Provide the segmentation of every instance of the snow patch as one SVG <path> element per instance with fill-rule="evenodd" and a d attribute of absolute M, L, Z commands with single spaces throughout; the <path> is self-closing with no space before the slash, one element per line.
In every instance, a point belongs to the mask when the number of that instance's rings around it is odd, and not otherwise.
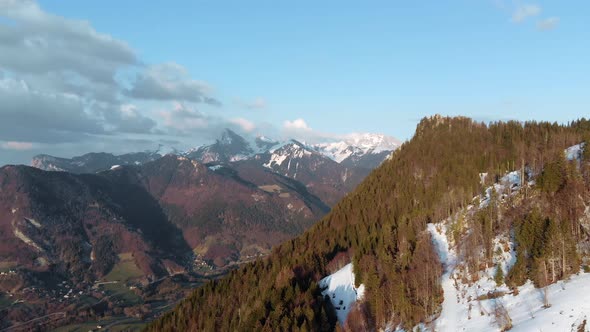
<path fill-rule="evenodd" d="M 272 166 L 276 165 L 280 166 L 286 160 L 288 156 L 286 155 L 281 155 L 272 153 L 271 158 L 267 164 L 266 162 L 263 166 L 268 168 L 272 168 Z"/>
<path fill-rule="evenodd" d="M 114 165 L 109 169 L 111 170 L 115 170 L 121 168 L 121 165 Z"/>
<path fill-rule="evenodd" d="M 519 190 L 522 186 L 521 174 L 517 171 L 513 171 L 508 173 L 500 179 L 499 183 L 496 183 L 492 186 L 486 188 L 484 197 L 480 197 L 480 208 L 487 207 L 491 199 L 493 189 L 501 200 L 502 199 L 513 194 L 515 192 Z"/>
<path fill-rule="evenodd" d="M 26 222 L 27 221 L 35 227 L 39 229 L 42 228 L 42 225 L 37 221 L 31 218 L 25 218 Z"/>
<path fill-rule="evenodd" d="M 455 251 L 449 245 L 447 234 L 447 226 L 441 223 L 435 224 L 427 224 L 427 230 L 430 232 L 434 246 L 444 267 L 444 271 L 441 282 L 444 294 L 441 316 L 435 321 L 435 331 L 459 331 L 457 311 L 457 299 L 458 297 L 457 290 L 454 285 L 454 280 L 452 276 L 456 266 L 457 258 Z"/>
<path fill-rule="evenodd" d="M 230 157 L 230 162 L 233 162 L 245 160 L 249 158 L 251 156 L 242 154 L 238 154 Z"/>
<path fill-rule="evenodd" d="M 329 297 L 336 310 L 336 312 L 339 322 L 343 325 L 354 303 L 358 300 L 362 300 L 365 292 L 365 287 L 362 283 L 357 289 L 355 286 L 355 276 L 352 269 L 352 263 L 349 263 L 338 271 L 322 279 L 319 284 L 322 288 L 326 288 L 321 294 Z"/>
<path fill-rule="evenodd" d="M 581 143 L 576 145 L 575 145 L 568 148 L 564 151 L 566 158 L 570 161 L 576 160 L 580 162 L 582 154 L 585 144 L 586 143 Z"/>
<path fill-rule="evenodd" d="M 480 184 L 484 185 L 485 183 L 485 181 L 488 175 L 488 173 L 479 173 L 480 180 Z"/>
<path fill-rule="evenodd" d="M 283 146 L 279 149 L 275 150 L 272 153 L 269 161 L 263 165 L 269 169 L 276 165 L 281 166 L 285 160 L 289 159 L 288 169 L 290 169 L 290 163 L 292 159 L 301 159 L 307 156 L 311 156 L 312 152 L 307 149 L 302 143 L 296 142 L 290 142 L 292 143 Z"/>
<path fill-rule="evenodd" d="M 43 252 L 43 249 L 27 236 L 23 233 L 16 227 L 15 227 L 14 231 L 14 235 L 21 240 L 26 244 L 33 247 L 37 250 L 41 252 Z"/>

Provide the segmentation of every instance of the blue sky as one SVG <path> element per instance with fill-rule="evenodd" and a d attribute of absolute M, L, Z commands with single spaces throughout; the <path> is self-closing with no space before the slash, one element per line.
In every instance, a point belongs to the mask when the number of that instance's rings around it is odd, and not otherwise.
<path fill-rule="evenodd" d="M 303 119 L 287 129 L 310 135 L 338 135 L 354 132 L 380 132 L 404 139 L 410 139 L 420 118 L 437 113 L 470 116 L 480 120 L 528 119 L 566 121 L 589 115 L 590 101 L 590 19 L 590 1 L 521 1 L 503 0 L 423 1 L 166 1 L 43 1 L 38 3 L 42 11 L 70 20 L 86 20 L 95 31 L 127 44 L 137 58 L 137 63 L 118 70 L 116 76 L 122 81 L 147 67 L 165 63 L 174 63 L 185 68 L 191 80 L 206 83 L 208 94 L 223 103 L 221 107 L 181 101 L 182 107 L 193 108 L 217 119 L 241 120 L 252 133 L 271 131 L 277 135 L 284 132 L 287 120 Z M 120 102 L 134 105 L 136 111 L 159 122 L 157 111 L 177 101 L 171 100 L 124 100 Z M 15 78 L 20 74 L 7 68 L 8 76 Z"/>

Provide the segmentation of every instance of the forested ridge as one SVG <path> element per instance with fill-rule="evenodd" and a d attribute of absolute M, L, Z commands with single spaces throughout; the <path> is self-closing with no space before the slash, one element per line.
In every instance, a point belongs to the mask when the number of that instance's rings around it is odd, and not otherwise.
<path fill-rule="evenodd" d="M 520 246 L 517 264 L 507 278 L 515 285 L 530 277 L 540 284 L 553 281 L 560 276 L 538 278 L 539 273 L 557 273 L 557 268 L 548 269 L 546 264 L 562 264 L 559 275 L 565 275 L 579 263 L 571 245 L 558 251 L 565 239 L 578 239 L 581 227 L 574 222 L 579 217 L 579 208 L 567 208 L 572 196 L 587 191 L 589 181 L 588 152 L 583 153 L 581 168 L 576 169 L 564 160 L 563 149 L 590 139 L 590 121 L 583 119 L 564 125 L 540 122 L 502 122 L 485 125 L 463 117 L 449 118 L 434 116 L 421 120 L 413 138 L 404 144 L 360 185 L 333 208 L 330 214 L 300 236 L 275 248 L 269 257 L 236 270 L 223 279 L 209 283 L 199 288 L 172 311 L 150 325 L 147 330 L 160 331 L 192 330 L 197 331 L 327 331 L 343 328 L 338 325 L 330 302 L 322 298 L 318 281 L 333 270 L 336 260 L 352 259 L 357 282 L 366 285 L 366 297 L 351 313 L 347 328 L 353 330 L 382 328 L 389 324 L 411 327 L 436 315 L 443 297 L 439 282 L 442 270 L 426 227 L 427 223 L 441 220 L 466 207 L 487 185 L 481 181 L 480 173 L 487 173 L 491 182 L 509 171 L 526 168 L 528 173 L 538 175 L 536 193 L 530 193 L 530 197 L 539 197 L 536 204 L 530 203 L 522 218 L 513 218 Z M 494 235 L 502 225 L 481 228 L 484 241 Z M 549 211 L 538 202 L 557 204 L 561 207 Z M 544 252 L 540 248 L 553 243 L 554 252 Z M 495 218 L 482 217 L 481 226 Z M 560 252 L 564 260 L 551 259 Z"/>

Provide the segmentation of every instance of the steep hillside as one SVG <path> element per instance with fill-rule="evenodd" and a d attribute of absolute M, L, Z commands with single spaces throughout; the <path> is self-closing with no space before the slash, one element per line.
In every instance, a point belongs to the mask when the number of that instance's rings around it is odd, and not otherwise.
<path fill-rule="evenodd" d="M 145 188 L 160 204 L 171 222 L 183 231 L 184 237 L 195 253 L 206 261 L 219 267 L 239 260 L 243 256 L 253 256 L 267 253 L 271 247 L 302 232 L 329 211 L 329 207 L 316 197 L 308 192 L 305 187 L 293 180 L 259 168 L 236 172 L 233 168 L 217 165 L 207 166 L 183 157 L 169 155 L 139 168 L 110 171 L 113 175 L 126 173 L 137 178 Z"/>
<path fill-rule="evenodd" d="M 499 331 L 503 330 L 526 331 L 534 330 L 587 331 L 586 322 L 590 309 L 578 294 L 590 286 L 588 275 L 581 273 L 581 266 L 587 269 L 588 259 L 590 204 L 590 192 L 584 175 L 590 168 L 588 154 L 584 157 L 583 143 L 568 148 L 546 165 L 539 174 L 526 167 L 507 174 L 494 183 L 487 178 L 487 174 L 481 174 L 482 183 L 490 185 L 467 206 L 444 220 L 427 226 L 445 270 L 441 281 L 445 297 L 440 315 L 434 321 L 422 324 L 421 329 L 439 331 L 480 330 Z"/>
<path fill-rule="evenodd" d="M 156 200 L 137 183 L 116 181 L 102 175 L 89 174 L 79 175 L 62 172 L 47 172 L 24 166 L 4 166 L 0 171 L 0 328 L 15 327 L 36 318 L 46 317 L 35 324 L 21 326 L 19 330 L 32 330 L 36 324 L 39 330 L 49 329 L 42 323 L 58 324 L 57 317 L 65 322 L 100 316 L 106 312 L 141 303 L 138 295 L 128 287 L 147 286 L 171 274 L 186 272 L 190 265 L 190 248 L 183 238 L 181 230 L 169 221 Z M 129 298 L 124 304 L 120 297 Z"/>
<path fill-rule="evenodd" d="M 59 172 L 45 172 L 34 168 L 22 166 L 5 166 L 0 171 L 0 250 L 3 267 L 15 267 L 26 268 L 33 272 L 50 272 L 58 275 L 65 280 L 84 281 L 94 280 L 106 274 L 118 260 L 118 254 L 130 253 L 146 278 L 155 278 L 167 274 L 164 260 L 169 259 L 177 265 L 182 266 L 184 257 L 189 248 L 183 240 L 180 230 L 169 222 L 155 199 L 135 183 L 114 181 L 100 175 L 75 175 Z"/>
<path fill-rule="evenodd" d="M 337 309 L 329 298 L 323 295 L 320 280 L 352 260 L 356 287 L 365 286 L 364 295 L 351 311 L 344 327 L 351 330 L 411 328 L 421 323 L 427 324 L 440 315 L 444 296 L 441 280 L 444 271 L 426 224 L 444 220 L 469 206 L 476 197 L 492 184 L 499 181 L 507 171 L 524 168 L 532 175 L 538 175 L 538 186 L 530 189 L 531 204 L 552 207 L 545 217 L 565 225 L 563 233 L 583 245 L 577 209 L 572 209 L 570 193 L 587 193 L 589 185 L 588 156 L 582 156 L 576 179 L 584 180 L 570 183 L 564 174 L 577 168 L 564 160 L 563 150 L 585 140 L 590 136 L 590 122 L 583 120 L 564 126 L 545 123 L 495 123 L 488 126 L 463 118 L 446 118 L 435 116 L 421 121 L 412 140 L 402 145 L 391 158 L 378 168 L 355 190 L 334 207 L 330 214 L 304 234 L 274 249 L 271 256 L 233 272 L 225 278 L 199 288 L 172 312 L 150 326 L 152 331 L 193 330 L 263 330 L 334 330 L 337 326 Z M 527 244 L 521 239 L 521 248 L 528 249 L 517 260 L 514 275 L 507 277 L 516 287 L 527 278 L 533 277 L 544 255 L 531 256 L 530 245 L 537 249 L 538 244 Z M 486 230 L 480 243 L 488 248 L 494 237 L 501 234 L 500 223 L 489 224 L 495 215 L 478 220 L 481 228 Z M 568 259 L 567 268 L 550 281 L 564 277 L 575 271 L 575 260 Z M 541 227 L 532 239 L 545 238 Z M 515 218 L 511 227 L 518 227 L 520 218 Z M 577 250 L 576 255 L 583 260 L 585 253 Z M 562 217 L 555 220 L 555 213 Z"/>

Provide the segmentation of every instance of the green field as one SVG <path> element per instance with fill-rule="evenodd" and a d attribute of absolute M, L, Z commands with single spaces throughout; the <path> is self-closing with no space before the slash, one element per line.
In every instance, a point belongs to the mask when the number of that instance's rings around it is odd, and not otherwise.
<path fill-rule="evenodd" d="M 133 290 L 131 290 L 123 283 L 118 283 L 114 284 L 107 284 L 102 286 L 108 296 L 110 296 L 111 300 L 121 300 L 125 302 L 125 305 L 130 306 L 142 303 L 142 298 L 136 294 Z"/>
<path fill-rule="evenodd" d="M 143 273 L 136 264 L 133 258 L 129 253 L 119 254 L 120 261 L 113 267 L 113 269 L 104 277 L 104 281 L 114 281 L 125 282 L 134 279 L 143 277 Z"/>

